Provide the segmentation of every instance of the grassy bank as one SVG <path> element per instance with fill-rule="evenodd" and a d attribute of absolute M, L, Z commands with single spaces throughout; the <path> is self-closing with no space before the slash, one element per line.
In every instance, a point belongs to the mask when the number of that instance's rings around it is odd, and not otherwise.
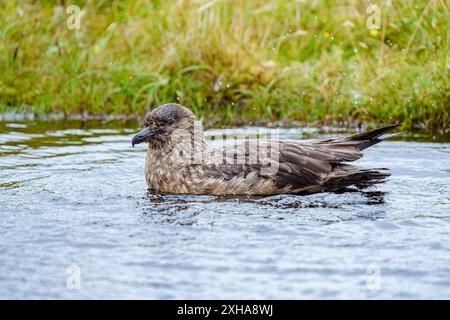
<path fill-rule="evenodd" d="M 377 1 L 380 12 L 380 29 L 369 30 L 366 23 L 376 12 L 367 13 L 368 1 L 246 1 L 242 0 L 139 1 L 63 1 L 57 6 L 54 1 L 0 1 L 0 111 L 31 111 L 38 112 L 139 114 L 160 103 L 176 101 L 192 108 L 200 117 L 226 124 L 287 119 L 328 124 L 363 122 L 386 123 L 402 121 L 405 129 L 420 125 L 434 131 L 448 128 L 450 108 L 450 6 L 448 0 L 412 1 Z M 65 10 L 69 4 L 76 4 L 83 10 L 79 30 L 68 28 L 67 20 L 72 15 Z"/>

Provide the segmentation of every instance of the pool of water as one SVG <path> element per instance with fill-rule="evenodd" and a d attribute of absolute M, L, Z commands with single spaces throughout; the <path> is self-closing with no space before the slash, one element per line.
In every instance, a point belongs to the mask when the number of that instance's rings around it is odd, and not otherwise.
<path fill-rule="evenodd" d="M 393 176 L 385 183 L 365 190 L 338 194 L 326 193 L 304 196 L 284 195 L 261 198 L 197 196 L 163 196 L 147 194 L 143 173 L 146 145 L 131 148 L 130 139 L 139 126 L 135 123 L 88 121 L 48 122 L 2 122 L 0 128 L 0 298 L 100 298 L 223 299 L 380 298 L 450 298 L 450 145 L 446 136 L 425 140 L 413 135 L 382 143 L 367 150 L 359 165 L 390 168 Z M 281 138 L 298 139 L 344 134 L 309 129 L 281 129 Z"/>

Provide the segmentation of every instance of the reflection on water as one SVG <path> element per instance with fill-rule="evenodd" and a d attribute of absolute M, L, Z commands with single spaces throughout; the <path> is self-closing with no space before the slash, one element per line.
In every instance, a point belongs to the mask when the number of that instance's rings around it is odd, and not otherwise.
<path fill-rule="evenodd" d="M 157 195 L 148 193 L 143 175 L 145 146 L 130 147 L 130 138 L 138 128 L 138 123 L 118 121 L 1 122 L 0 125 L 0 286 L 0 298 L 297 298 L 450 298 L 450 246 L 448 239 L 450 228 L 450 148 L 448 136 L 433 137 L 405 135 L 367 150 L 366 157 L 358 162 L 363 166 L 390 167 L 393 175 L 388 182 L 361 191 L 350 189 L 345 192 L 308 195 L 280 195 L 268 197 L 234 197 Z M 287 139 L 308 139 L 339 134 L 311 128 L 299 129 L 281 129 L 281 137 Z M 73 264 L 81 269 L 81 289 L 72 291 L 66 285 Z M 369 286 L 374 267 L 380 273 L 380 287 L 375 289 Z"/>

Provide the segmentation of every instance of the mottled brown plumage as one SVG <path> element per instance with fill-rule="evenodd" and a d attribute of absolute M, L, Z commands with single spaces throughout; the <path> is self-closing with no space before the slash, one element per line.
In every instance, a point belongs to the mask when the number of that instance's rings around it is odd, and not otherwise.
<path fill-rule="evenodd" d="M 363 156 L 361 151 L 381 141 L 380 136 L 397 127 L 397 124 L 354 135 L 347 137 L 306 142 L 283 141 L 276 139 L 249 139 L 238 141 L 222 148 L 214 148 L 208 145 L 202 131 L 201 125 L 190 110 L 178 104 L 167 104 L 158 107 L 146 115 L 144 123 L 144 130 L 134 136 L 132 144 L 148 142 L 149 146 L 145 164 L 145 177 L 150 190 L 159 193 L 184 194 L 214 194 L 218 195 L 233 194 L 268 195 L 287 193 L 311 193 L 340 190 L 352 185 L 362 187 L 383 181 L 390 173 L 385 169 L 365 169 L 345 163 L 359 159 Z"/>

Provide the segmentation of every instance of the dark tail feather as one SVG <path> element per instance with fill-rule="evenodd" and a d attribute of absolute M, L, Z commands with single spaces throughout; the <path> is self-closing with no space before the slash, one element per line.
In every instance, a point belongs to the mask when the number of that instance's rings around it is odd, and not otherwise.
<path fill-rule="evenodd" d="M 324 181 L 322 187 L 324 191 L 338 191 L 346 188 L 350 186 L 355 186 L 359 188 L 367 187 L 379 183 L 384 182 L 386 178 L 390 176 L 390 171 L 387 169 L 366 169 L 346 164 L 335 164 L 332 170 Z M 339 147 L 343 149 L 350 147 L 354 150 L 355 147 L 358 152 L 367 148 L 392 136 L 392 134 L 384 137 L 382 136 L 400 125 L 396 124 L 353 135 L 346 137 L 335 139 L 319 141 L 319 144 L 323 144 L 334 148 Z"/>
<path fill-rule="evenodd" d="M 365 169 L 350 165 L 341 165 L 336 167 L 329 175 L 325 181 L 323 185 L 325 191 L 337 191 L 341 189 L 345 188 L 349 186 L 355 186 L 359 188 L 364 188 L 375 184 L 384 182 L 386 178 L 390 176 L 390 170 L 382 168 L 372 169 Z"/>
<path fill-rule="evenodd" d="M 361 133 L 356 134 L 342 139 L 341 141 L 344 142 L 357 141 L 361 142 L 356 144 L 359 150 L 363 150 L 367 148 L 384 140 L 383 138 L 379 138 L 388 132 L 398 127 L 399 127 L 399 123 L 394 125 L 387 126 L 379 128 Z"/>
<path fill-rule="evenodd" d="M 345 146 L 352 146 L 361 151 L 388 138 L 392 137 L 394 135 L 390 135 L 385 138 L 381 137 L 388 132 L 398 127 L 399 127 L 399 123 L 394 125 L 386 126 L 384 127 L 356 134 L 346 137 L 334 139 L 322 140 L 316 143 L 321 144 L 332 145 L 336 146 L 340 145 Z"/>

